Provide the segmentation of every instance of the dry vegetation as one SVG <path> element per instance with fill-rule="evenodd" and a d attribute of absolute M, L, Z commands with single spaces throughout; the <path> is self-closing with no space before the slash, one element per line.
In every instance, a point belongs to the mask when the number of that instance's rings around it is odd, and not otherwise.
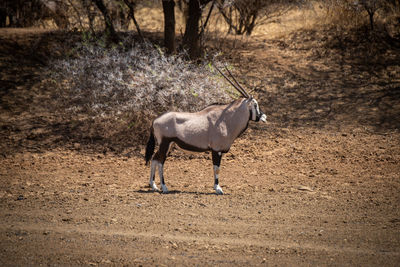
<path fill-rule="evenodd" d="M 61 113 L 67 113 L 76 118 L 88 117 L 91 122 L 102 121 L 96 124 L 97 137 L 103 134 L 107 136 L 120 132 L 125 132 L 129 129 L 129 136 L 136 142 L 142 143 L 147 136 L 150 123 L 157 115 L 170 110 L 193 112 L 213 103 L 220 102 L 224 103 L 230 100 L 228 93 L 230 90 L 207 63 L 198 65 L 185 61 L 183 55 L 168 56 L 159 48 L 153 46 L 149 43 L 138 43 L 130 35 L 118 45 L 110 49 L 100 45 L 100 41 L 73 43 L 68 58 L 50 62 L 48 69 L 50 73 L 49 86 L 55 85 L 54 93 L 57 103 L 63 103 Z M 102 128 L 99 124 L 103 124 L 108 121 Z"/>

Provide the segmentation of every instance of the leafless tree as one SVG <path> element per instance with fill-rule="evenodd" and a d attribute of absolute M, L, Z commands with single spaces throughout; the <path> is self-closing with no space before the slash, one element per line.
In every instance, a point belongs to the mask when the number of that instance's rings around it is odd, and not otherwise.
<path fill-rule="evenodd" d="M 251 34 L 256 26 L 275 21 L 282 15 L 289 11 L 298 4 L 299 4 L 305 1 L 287 0 L 230 0 L 232 1 L 224 0 L 220 0 L 218 3 L 218 7 L 221 14 L 229 26 L 229 33 L 233 30 L 236 34 L 240 35 L 244 34 L 251 35 Z"/>
<path fill-rule="evenodd" d="M 374 17 L 376 13 L 379 9 L 383 7 L 384 1 L 380 0 L 361 0 L 357 2 L 357 4 L 364 8 L 367 13 L 368 13 L 370 26 L 371 30 L 374 30 Z"/>

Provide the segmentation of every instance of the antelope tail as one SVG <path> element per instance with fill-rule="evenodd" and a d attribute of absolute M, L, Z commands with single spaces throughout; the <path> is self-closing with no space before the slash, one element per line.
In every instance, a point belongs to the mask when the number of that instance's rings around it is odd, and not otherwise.
<path fill-rule="evenodd" d="M 155 148 L 155 139 L 153 131 L 153 127 L 151 127 L 149 140 L 148 141 L 146 146 L 146 150 L 145 155 L 146 165 L 148 165 L 148 163 L 151 159 L 153 155 Z"/>

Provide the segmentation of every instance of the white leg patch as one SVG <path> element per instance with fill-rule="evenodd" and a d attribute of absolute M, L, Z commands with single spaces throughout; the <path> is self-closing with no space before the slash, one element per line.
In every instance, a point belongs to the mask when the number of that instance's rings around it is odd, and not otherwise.
<path fill-rule="evenodd" d="M 154 181 L 155 173 L 157 165 L 157 164 L 154 159 L 153 161 L 152 159 L 151 164 L 150 180 L 149 183 L 151 188 L 155 191 L 159 191 L 159 189 Z"/>
<path fill-rule="evenodd" d="M 219 171 L 220 168 L 216 165 L 213 165 L 214 174 L 214 178 L 217 179 L 218 179 Z"/>
<path fill-rule="evenodd" d="M 219 195 L 223 195 L 223 191 L 221 187 L 218 185 L 214 185 L 214 189 L 216 190 L 216 194 Z"/>
<path fill-rule="evenodd" d="M 214 177 L 215 181 L 218 181 L 219 177 L 219 173 L 220 169 L 219 166 L 215 165 L 213 167 L 214 173 Z M 217 194 L 220 195 L 224 194 L 222 189 L 219 185 L 220 184 L 214 184 L 214 189 L 215 189 Z"/>
<path fill-rule="evenodd" d="M 155 182 L 153 181 L 154 182 L 150 183 L 150 187 L 155 191 L 160 191 Z"/>

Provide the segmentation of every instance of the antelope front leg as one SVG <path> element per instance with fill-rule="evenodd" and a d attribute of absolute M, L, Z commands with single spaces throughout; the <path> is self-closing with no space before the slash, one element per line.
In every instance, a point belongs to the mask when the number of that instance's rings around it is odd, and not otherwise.
<path fill-rule="evenodd" d="M 213 168 L 214 172 L 214 189 L 216 190 L 216 194 L 218 195 L 222 195 L 223 193 L 223 191 L 219 184 L 219 178 L 220 164 L 222 156 L 222 154 L 223 153 L 219 152 L 212 151 Z"/>

